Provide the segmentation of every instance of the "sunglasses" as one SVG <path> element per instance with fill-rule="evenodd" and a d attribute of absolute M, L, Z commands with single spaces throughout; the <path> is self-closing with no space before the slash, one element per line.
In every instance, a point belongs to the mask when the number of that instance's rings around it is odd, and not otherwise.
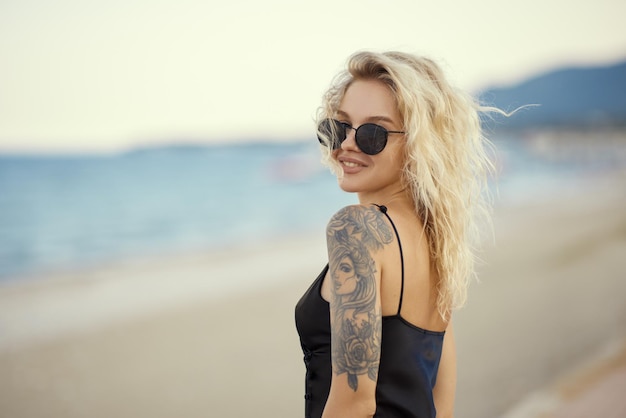
<path fill-rule="evenodd" d="M 326 146 L 328 145 L 327 141 L 329 140 L 333 150 L 339 149 L 343 141 L 347 138 L 347 134 L 349 130 L 355 130 L 355 141 L 359 149 L 364 153 L 370 155 L 375 155 L 383 151 L 386 145 L 389 134 L 403 134 L 403 131 L 390 131 L 379 125 L 372 123 L 367 123 L 355 128 L 347 123 L 341 122 L 331 118 L 322 120 L 318 126 L 318 132 L 317 136 L 320 143 Z"/>

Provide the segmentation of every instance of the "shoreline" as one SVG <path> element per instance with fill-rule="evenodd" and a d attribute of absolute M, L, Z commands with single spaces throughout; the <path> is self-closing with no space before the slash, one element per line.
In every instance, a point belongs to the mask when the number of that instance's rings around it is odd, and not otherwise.
<path fill-rule="evenodd" d="M 316 233 L 301 233 L 277 237 L 263 244 L 249 243 L 212 251 L 197 251 L 159 256 L 138 257 L 104 263 L 95 266 L 71 268 L 19 277 L 0 282 L 0 350 L 73 332 L 78 332 L 95 324 L 99 326 L 137 316 L 144 316 L 199 300 L 211 303 L 220 299 L 236 297 L 273 287 L 287 285 L 291 275 L 315 277 L 326 263 L 326 246 L 323 231 Z M 626 183 L 626 172 L 619 171 L 609 176 L 590 177 L 581 187 L 587 191 L 593 190 L 594 199 L 580 199 L 580 191 L 572 188 L 563 191 L 560 196 L 546 195 L 513 203 L 506 199 L 497 200 L 494 206 L 493 227 L 493 239 L 487 234 L 480 256 L 496 251 L 500 242 L 499 237 L 526 233 L 528 225 L 515 222 L 518 217 L 530 217 L 540 220 L 548 207 L 570 201 L 589 210 L 619 198 L 613 195 L 616 188 Z M 248 276 L 247 271 L 252 271 L 259 276 Z"/>
<path fill-rule="evenodd" d="M 95 268 L 80 269 L 32 277 L 28 280 L 17 280 L 0 284 L 0 349 L 16 349 L 23 345 L 73 333 L 95 326 L 103 326 L 130 318 L 147 316 L 183 305 L 201 301 L 212 303 L 284 285 L 292 275 L 300 275 L 303 271 L 318 275 L 325 263 L 325 237 L 321 234 L 300 235 L 273 241 L 265 245 L 234 248 L 210 253 L 197 252 L 166 257 L 138 259 L 111 263 Z"/>

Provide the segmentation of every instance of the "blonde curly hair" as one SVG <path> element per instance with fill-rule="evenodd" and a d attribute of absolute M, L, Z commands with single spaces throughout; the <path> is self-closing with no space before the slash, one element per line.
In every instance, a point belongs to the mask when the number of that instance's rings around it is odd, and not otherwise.
<path fill-rule="evenodd" d="M 462 306 L 466 301 L 468 284 L 475 275 L 476 245 L 480 235 L 480 218 L 490 219 L 491 203 L 487 187 L 488 176 L 494 168 L 489 156 L 491 144 L 483 135 L 479 116 L 481 112 L 503 112 L 494 108 L 481 106 L 469 95 L 451 86 L 438 65 L 430 59 L 401 52 L 358 52 L 349 58 L 346 69 L 338 75 L 325 95 L 317 116 L 318 121 L 335 116 L 345 92 L 355 79 L 376 79 L 386 84 L 394 95 L 406 134 L 405 163 L 403 170 L 403 181 L 413 200 L 416 212 L 423 222 L 433 261 L 439 276 L 437 307 L 443 319 L 448 319 L 451 311 Z M 322 147 L 324 161 L 337 176 L 342 172 L 331 157 L 330 147 Z M 324 137 L 324 132 L 318 132 L 318 136 Z"/>

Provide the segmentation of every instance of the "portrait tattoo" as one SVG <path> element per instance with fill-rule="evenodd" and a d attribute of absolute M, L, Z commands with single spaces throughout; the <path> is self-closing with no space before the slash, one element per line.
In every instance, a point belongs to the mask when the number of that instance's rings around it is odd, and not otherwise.
<path fill-rule="evenodd" d="M 358 376 L 367 375 L 371 380 L 376 381 L 379 364 L 382 326 L 380 309 L 376 307 L 377 288 L 375 276 L 376 268 L 372 254 L 393 241 L 393 232 L 379 211 L 375 207 L 349 206 L 338 212 L 329 223 L 327 229 L 327 236 L 329 256 L 329 277 L 331 281 L 332 347 L 333 371 L 338 375 L 346 372 L 349 386 L 356 392 L 358 385 Z"/>

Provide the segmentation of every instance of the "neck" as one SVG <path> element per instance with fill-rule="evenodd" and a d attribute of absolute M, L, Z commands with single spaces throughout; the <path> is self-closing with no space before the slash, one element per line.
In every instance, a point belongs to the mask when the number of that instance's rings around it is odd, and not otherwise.
<path fill-rule="evenodd" d="M 407 209 L 414 212 L 414 205 L 411 197 L 406 189 L 402 188 L 395 190 L 384 190 L 373 193 L 358 193 L 358 197 L 360 204 L 366 205 L 373 204 L 383 205 L 392 210 L 396 209 L 400 210 Z"/>

